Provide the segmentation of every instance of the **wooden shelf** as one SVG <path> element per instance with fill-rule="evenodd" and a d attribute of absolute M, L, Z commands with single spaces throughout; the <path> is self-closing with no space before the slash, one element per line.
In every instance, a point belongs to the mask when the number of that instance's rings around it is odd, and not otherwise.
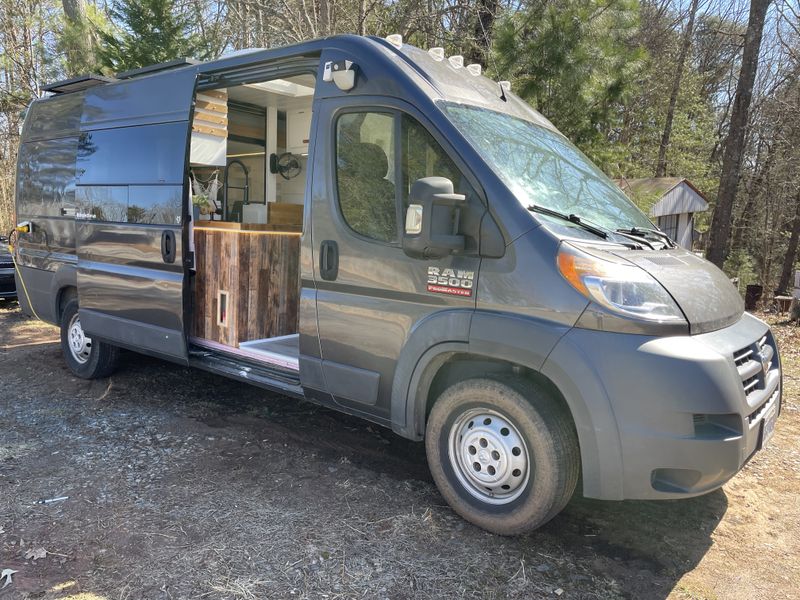
<path fill-rule="evenodd" d="M 206 221 L 200 220 L 195 223 L 194 230 L 218 230 L 235 231 L 258 232 L 287 233 L 293 233 L 299 235 L 302 231 L 300 227 L 290 225 L 270 224 L 243 223 L 219 221 Z"/>

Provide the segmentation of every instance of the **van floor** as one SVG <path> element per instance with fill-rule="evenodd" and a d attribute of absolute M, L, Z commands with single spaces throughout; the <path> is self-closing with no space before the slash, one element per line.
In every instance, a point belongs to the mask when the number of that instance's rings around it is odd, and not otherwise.
<path fill-rule="evenodd" d="M 292 334 L 284 336 L 241 342 L 238 348 L 219 343 L 211 340 L 193 337 L 190 340 L 192 344 L 232 355 L 294 371 L 299 371 L 299 334 Z"/>
<path fill-rule="evenodd" d="M 240 350 L 243 351 L 257 359 L 266 360 L 267 362 L 278 361 L 291 364 L 295 370 L 299 370 L 299 333 L 289 335 L 239 343 Z"/>

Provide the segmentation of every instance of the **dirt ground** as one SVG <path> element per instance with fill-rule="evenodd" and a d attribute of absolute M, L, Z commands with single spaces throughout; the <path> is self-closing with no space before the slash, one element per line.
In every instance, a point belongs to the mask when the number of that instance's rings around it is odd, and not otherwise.
<path fill-rule="evenodd" d="M 12 583 L 0 591 L 0 598 L 90 600 L 224 598 L 645 598 L 714 599 L 800 598 L 800 413 L 800 329 L 775 322 L 784 361 L 785 403 L 773 442 L 723 489 L 696 499 L 664 502 L 604 502 L 575 498 L 564 512 L 536 533 L 518 538 L 495 537 L 461 520 L 444 504 L 429 475 L 422 447 L 362 421 L 215 376 L 129 353 L 112 379 L 88 382 L 70 376 L 61 358 L 56 329 L 23 317 L 14 303 L 0 302 L 0 570 L 15 570 Z M 36 501 L 67 496 L 65 500 L 42 504 Z"/>

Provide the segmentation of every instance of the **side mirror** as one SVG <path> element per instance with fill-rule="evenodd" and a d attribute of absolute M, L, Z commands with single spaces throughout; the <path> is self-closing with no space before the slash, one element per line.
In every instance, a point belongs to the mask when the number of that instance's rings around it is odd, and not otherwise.
<path fill-rule="evenodd" d="M 459 234 L 460 211 L 466 200 L 466 196 L 462 194 L 455 194 L 453 184 L 449 179 L 442 177 L 426 177 L 417 180 L 412 185 L 410 193 L 410 204 L 406 212 L 405 227 L 402 246 L 407 255 L 414 258 L 441 258 L 455 252 L 463 252 L 465 245 L 465 237 Z"/>

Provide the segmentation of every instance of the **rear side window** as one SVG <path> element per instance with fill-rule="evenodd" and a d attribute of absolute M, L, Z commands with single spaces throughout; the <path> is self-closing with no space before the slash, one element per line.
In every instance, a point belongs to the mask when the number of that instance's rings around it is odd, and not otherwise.
<path fill-rule="evenodd" d="M 77 151 L 77 168 L 78 182 L 77 195 L 79 216 L 91 220 L 142 224 L 181 225 L 182 197 L 187 128 L 184 123 L 159 124 L 89 131 L 81 134 Z"/>
<path fill-rule="evenodd" d="M 28 142 L 21 146 L 19 155 L 18 188 L 18 208 L 20 215 L 33 216 L 60 216 L 62 208 L 70 208 L 74 207 L 75 181 L 75 157 L 78 141 L 77 136 L 57 139 Z"/>

